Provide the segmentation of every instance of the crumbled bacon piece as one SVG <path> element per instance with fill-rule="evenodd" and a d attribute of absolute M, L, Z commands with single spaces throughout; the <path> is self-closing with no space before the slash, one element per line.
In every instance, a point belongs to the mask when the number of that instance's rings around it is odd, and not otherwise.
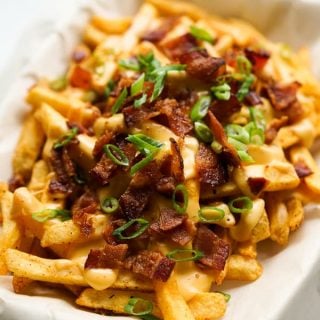
<path fill-rule="evenodd" d="M 89 173 L 93 180 L 95 181 L 100 185 L 106 185 L 109 183 L 110 179 L 116 170 L 117 169 L 117 165 L 110 159 L 104 154 L 103 154 L 101 158 L 97 164 L 89 171 Z"/>
<path fill-rule="evenodd" d="M 246 104 L 253 106 L 257 105 L 262 103 L 262 101 L 259 95 L 254 91 L 250 91 L 245 97 L 244 100 Z"/>
<path fill-rule="evenodd" d="M 217 141 L 217 142 L 221 144 L 223 148 L 221 153 L 228 163 L 234 166 L 239 166 L 240 164 L 240 160 L 236 150 L 228 141 L 227 137 L 221 124 L 211 111 L 209 109 L 208 113 L 209 121 L 209 126 L 212 132 L 214 137 Z"/>
<path fill-rule="evenodd" d="M 283 116 L 280 118 L 276 118 L 272 119 L 267 128 L 265 132 L 265 142 L 268 144 L 272 142 L 276 137 L 279 129 L 284 126 L 287 125 L 288 121 L 288 116 Z"/>
<path fill-rule="evenodd" d="M 185 216 L 177 214 L 175 210 L 167 208 L 161 208 L 160 212 L 159 221 L 159 227 L 161 231 L 168 231 L 173 229 L 181 225 L 186 218 Z"/>
<path fill-rule="evenodd" d="M 76 200 L 71 209 L 72 213 L 72 218 L 74 223 L 79 226 L 81 234 L 87 237 L 91 234 L 92 228 L 91 215 L 97 211 L 99 204 L 98 200 L 95 194 L 90 191 L 86 191 L 81 197 Z"/>
<path fill-rule="evenodd" d="M 155 161 L 152 161 L 147 165 L 138 171 L 133 177 L 130 183 L 130 187 L 137 188 L 148 188 L 148 187 L 152 188 L 159 180 L 161 176 L 158 163 L 154 160 Z"/>
<path fill-rule="evenodd" d="M 201 80 L 206 81 L 212 82 L 219 76 L 226 72 L 226 64 L 224 60 L 225 59 L 212 57 L 208 54 L 206 50 L 200 49 L 202 50 L 195 50 L 187 52 L 180 56 L 179 61 L 182 63 L 187 65 L 186 72 L 191 76 Z"/>
<path fill-rule="evenodd" d="M 119 199 L 119 203 L 121 208 L 122 214 L 125 218 L 129 219 L 133 219 L 139 217 L 147 206 L 149 201 L 152 190 L 149 189 L 151 188 L 133 188 L 129 186 L 127 190 L 121 195 Z"/>
<path fill-rule="evenodd" d="M 199 267 L 208 267 L 219 271 L 223 270 L 227 259 L 230 253 L 230 245 L 222 239 L 220 238 L 212 231 L 207 227 L 203 225 L 199 225 L 195 238 L 193 242 L 193 248 L 200 251 L 204 253 L 204 257 L 200 259 L 196 262 Z"/>
<path fill-rule="evenodd" d="M 172 138 L 170 138 L 171 148 L 172 157 L 171 168 L 171 173 L 176 182 L 183 182 L 184 180 L 184 165 L 183 160 L 178 143 Z"/>
<path fill-rule="evenodd" d="M 126 269 L 128 269 L 134 273 L 144 276 L 149 279 L 154 280 L 159 280 L 165 282 L 167 281 L 171 274 L 175 265 L 175 262 L 164 256 L 159 252 L 143 250 L 137 254 L 133 256 L 128 257 L 125 261 L 124 265 Z"/>
<path fill-rule="evenodd" d="M 210 109 L 218 120 L 219 121 L 223 123 L 228 123 L 229 118 L 235 113 L 241 110 L 241 104 L 238 100 L 234 94 L 231 94 L 230 99 L 226 101 L 222 100 L 215 100 L 210 107 Z"/>
<path fill-rule="evenodd" d="M 127 106 L 122 109 L 122 113 L 123 113 L 126 125 L 129 128 L 135 127 L 142 123 L 143 122 L 158 115 L 160 113 L 156 112 L 153 112 L 143 107 L 139 108 L 135 108 L 134 106 Z"/>
<path fill-rule="evenodd" d="M 92 153 L 95 158 L 101 156 L 103 151 L 103 146 L 106 144 L 110 143 L 113 137 L 113 135 L 111 132 L 107 131 L 105 131 L 105 133 L 98 138 L 96 142 Z"/>
<path fill-rule="evenodd" d="M 172 194 L 175 189 L 175 180 L 173 177 L 169 177 L 168 176 L 160 178 L 156 185 L 156 190 L 160 193 L 171 196 Z"/>
<path fill-rule="evenodd" d="M 15 174 L 15 175 L 11 177 L 8 184 L 9 190 L 9 191 L 14 192 L 16 189 L 25 185 L 25 181 L 24 177 L 20 174 Z"/>
<path fill-rule="evenodd" d="M 265 187 L 268 182 L 264 177 L 249 177 L 248 180 L 248 184 L 252 193 L 255 195 L 258 195 Z"/>
<path fill-rule="evenodd" d="M 218 156 L 214 153 L 212 149 L 208 147 L 201 143 L 198 151 L 196 157 L 196 167 L 198 175 L 199 180 L 201 185 L 201 188 L 205 189 L 209 187 L 213 188 L 218 186 L 227 182 L 227 173 L 226 169 L 219 160 Z"/>
<path fill-rule="evenodd" d="M 247 58 L 248 58 L 252 65 L 254 70 L 261 70 L 265 65 L 270 57 L 270 53 L 267 51 L 263 49 L 257 49 L 255 50 L 250 48 L 246 48 L 245 50 L 245 54 Z"/>
<path fill-rule="evenodd" d="M 104 248 L 100 249 L 91 249 L 85 263 L 85 269 L 96 268 L 117 268 L 121 267 L 124 260 L 126 256 L 128 249 L 128 244 L 116 244 L 118 245 L 105 244 Z"/>
<path fill-rule="evenodd" d="M 73 70 L 69 80 L 71 85 L 71 86 L 87 90 L 91 88 L 91 73 L 78 65 L 76 65 Z"/>
<path fill-rule="evenodd" d="M 191 120 L 187 114 L 180 107 L 178 101 L 174 99 L 164 99 L 162 100 L 158 100 L 155 105 L 155 108 L 160 111 L 160 113 L 166 117 L 166 122 L 164 125 L 168 126 L 173 132 L 179 136 L 183 137 L 189 133 L 193 130 L 193 126 Z"/>
<path fill-rule="evenodd" d="M 312 174 L 314 172 L 302 161 L 298 161 L 300 162 L 294 163 L 294 167 L 297 174 L 300 179 L 304 178 Z"/>

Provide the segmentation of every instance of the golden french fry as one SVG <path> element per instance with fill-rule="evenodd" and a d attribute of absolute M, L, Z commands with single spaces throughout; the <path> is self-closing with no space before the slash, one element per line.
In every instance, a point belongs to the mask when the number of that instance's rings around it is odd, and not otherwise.
<path fill-rule="evenodd" d="M 286 205 L 288 213 L 289 219 L 289 223 L 290 231 L 294 231 L 298 229 L 303 221 L 304 217 L 304 211 L 302 203 L 302 201 L 297 198 L 293 197 L 286 201 Z"/>
<path fill-rule="evenodd" d="M 125 32 L 128 27 L 130 26 L 132 18 L 128 17 L 111 18 L 94 15 L 91 20 L 91 24 L 98 29 L 105 33 L 117 33 L 117 34 Z"/>
<path fill-rule="evenodd" d="M 156 296 L 156 300 L 159 307 L 164 317 L 163 320 L 172 320 L 181 319 L 190 320 L 194 320 L 195 318 L 192 313 L 186 302 L 179 291 L 177 282 L 173 273 L 167 282 L 154 281 L 154 284 Z"/>
<path fill-rule="evenodd" d="M 194 296 L 189 302 L 188 300 L 188 305 L 193 315 L 196 320 L 213 320 L 220 319 L 225 314 L 226 308 L 226 300 L 224 294 L 216 293 L 209 292 L 207 293 L 199 293 Z"/>
<path fill-rule="evenodd" d="M 8 191 L 8 187 L 7 183 L 4 183 L 0 182 L 0 204 L 4 195 L 5 197 L 6 192 Z M 2 209 L 0 209 L 0 224 L 2 224 L 3 220 Z M 0 233 L 1 235 L 1 230 Z"/>
<path fill-rule="evenodd" d="M 270 237 L 270 226 L 268 216 L 266 212 L 267 211 L 264 211 L 259 221 L 255 227 L 253 229 L 251 233 L 251 241 L 255 243 L 259 242 L 266 239 Z"/>
<path fill-rule="evenodd" d="M 34 281 L 28 278 L 16 276 L 14 275 L 12 279 L 12 285 L 15 293 L 20 294 L 22 294 L 26 292 L 28 288 L 33 282 Z"/>
<path fill-rule="evenodd" d="M 21 174 L 26 180 L 30 177 L 32 170 L 33 166 L 37 159 L 41 150 L 41 148 L 44 142 L 44 133 L 39 122 L 36 120 L 32 114 L 30 114 L 24 123 L 17 146 L 16 146 L 13 157 L 13 168 L 14 174 Z"/>
<path fill-rule="evenodd" d="M 236 249 L 236 253 L 242 256 L 253 258 L 257 258 L 257 252 L 256 243 L 251 241 L 248 241 L 244 242 L 239 242 Z"/>
<path fill-rule="evenodd" d="M 158 317 L 161 317 L 161 312 L 157 306 L 155 300 L 154 295 L 150 293 L 145 293 L 134 291 L 127 291 L 111 289 L 107 289 L 102 291 L 98 291 L 90 288 L 84 290 L 76 301 L 77 304 L 83 306 L 91 308 L 97 308 L 106 310 L 121 314 L 125 313 L 124 308 L 127 304 L 130 298 L 135 297 L 147 300 L 153 303 L 153 309 L 152 314 Z"/>
<path fill-rule="evenodd" d="M 117 289 L 125 290 L 138 291 L 147 292 L 152 291 L 154 290 L 152 282 L 150 280 L 143 278 L 139 278 L 139 276 L 133 274 L 125 270 L 121 270 L 119 273 L 115 283 L 112 286 L 112 288 Z"/>
<path fill-rule="evenodd" d="M 226 279 L 229 280 L 252 281 L 256 280 L 262 273 L 263 269 L 260 263 L 256 259 L 239 255 L 231 255 L 228 259 L 227 265 L 228 263 Z"/>
<path fill-rule="evenodd" d="M 38 160 L 34 165 L 30 181 L 28 185 L 28 188 L 34 196 L 35 196 L 39 199 L 41 199 L 42 193 L 44 191 L 46 184 L 47 180 L 47 176 L 49 172 L 49 168 L 47 164 L 44 160 Z"/>
<path fill-rule="evenodd" d="M 268 216 L 270 224 L 270 238 L 274 241 L 281 245 L 287 244 L 289 235 L 289 218 L 287 209 L 283 199 L 282 195 L 271 193 L 266 196 L 266 209 Z"/>
<path fill-rule="evenodd" d="M 91 47 L 95 47 L 97 46 L 105 40 L 106 36 L 107 35 L 91 24 L 88 24 L 85 28 L 83 35 L 83 41 Z"/>

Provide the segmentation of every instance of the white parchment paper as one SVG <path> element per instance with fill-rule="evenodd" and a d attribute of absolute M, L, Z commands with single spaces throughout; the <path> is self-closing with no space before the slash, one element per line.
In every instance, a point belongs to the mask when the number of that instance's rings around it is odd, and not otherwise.
<path fill-rule="evenodd" d="M 282 248 L 268 241 L 258 245 L 259 259 L 264 267 L 264 272 L 260 279 L 252 283 L 228 282 L 218 289 L 228 291 L 232 296 L 224 320 L 320 320 L 320 212 L 318 207 L 310 205 L 306 210 L 306 219 L 302 227 L 290 237 L 289 246 Z M 73 13 L 67 18 L 57 24 L 54 31 L 44 38 L 41 50 L 33 52 L 31 61 L 12 86 L 0 108 L 0 179 L 5 181 L 10 175 L 10 164 L 12 152 L 18 136 L 22 120 L 29 108 L 24 101 L 27 89 L 41 76 L 54 77 L 60 75 L 66 68 L 72 49 L 78 41 L 81 31 L 87 20 L 93 12 L 108 15 L 124 15 L 133 14 L 138 8 L 140 1 L 130 0 L 87 0 L 75 7 Z M 312 53 L 314 70 L 320 80 L 320 1 L 302 0 L 193 0 L 199 5 L 217 14 L 242 18 L 252 23 L 260 30 L 274 40 L 287 43 L 296 48 L 303 45 L 309 46 Z M 31 319 L 36 320 L 60 320 L 79 319 L 83 320 L 100 319 L 129 319 L 125 317 L 107 317 L 84 311 L 74 305 L 71 298 L 65 295 L 61 299 L 55 290 L 43 290 L 41 296 L 27 296 L 13 294 L 11 286 L 11 278 L 3 276 L 0 279 L 0 319 L 7 320 Z"/>

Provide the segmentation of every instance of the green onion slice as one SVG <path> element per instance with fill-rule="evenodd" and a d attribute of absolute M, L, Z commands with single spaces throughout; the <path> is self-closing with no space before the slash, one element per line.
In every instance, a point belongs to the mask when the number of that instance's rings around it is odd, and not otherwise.
<path fill-rule="evenodd" d="M 134 101 L 134 106 L 135 108 L 139 108 L 144 104 L 146 103 L 147 99 L 147 95 L 146 93 L 142 93 L 144 94 L 139 98 Z"/>
<path fill-rule="evenodd" d="M 161 319 L 151 314 L 146 315 L 140 316 L 141 319 L 146 320 L 161 320 Z"/>
<path fill-rule="evenodd" d="M 251 120 L 255 125 L 255 126 L 264 130 L 266 126 L 266 121 L 264 116 L 261 110 L 255 107 L 250 107 L 249 110 Z"/>
<path fill-rule="evenodd" d="M 191 26 L 190 27 L 190 33 L 196 38 L 200 40 L 206 41 L 210 43 L 213 43 L 214 39 L 212 35 L 210 33 L 203 29 L 193 25 Z"/>
<path fill-rule="evenodd" d="M 151 101 L 154 101 L 161 93 L 163 91 L 166 74 L 166 72 L 164 71 L 159 71 L 156 76 L 155 78 L 154 85 L 154 89 L 151 97 Z"/>
<path fill-rule="evenodd" d="M 143 90 L 145 75 L 143 72 L 138 79 L 131 85 L 131 89 L 130 90 L 131 96 L 134 96 L 141 92 Z"/>
<path fill-rule="evenodd" d="M 121 149 L 115 145 L 111 144 L 106 144 L 105 146 L 104 144 L 103 150 L 105 153 L 115 164 L 123 166 L 127 166 L 129 165 L 129 161 L 127 157 Z"/>
<path fill-rule="evenodd" d="M 208 96 L 201 96 L 197 101 L 192 108 L 190 115 L 191 119 L 193 122 L 196 121 L 203 119 L 206 115 L 208 111 L 211 101 L 211 97 L 207 95 Z"/>
<path fill-rule="evenodd" d="M 229 84 L 225 83 L 220 85 L 211 87 L 211 89 L 210 89 L 214 96 L 219 100 L 229 100 L 231 95 L 231 88 Z"/>
<path fill-rule="evenodd" d="M 112 107 L 111 112 L 114 114 L 118 112 L 122 106 L 128 94 L 127 88 L 124 88 L 121 92 L 117 99 Z"/>
<path fill-rule="evenodd" d="M 69 210 L 59 209 L 44 209 L 44 210 L 32 213 L 32 218 L 37 221 L 42 223 L 55 218 L 59 218 L 61 221 L 65 221 L 71 219 L 71 213 Z"/>
<path fill-rule="evenodd" d="M 250 74 L 252 69 L 252 65 L 250 61 L 243 55 L 239 55 L 237 58 L 237 67 L 238 71 L 242 74 L 248 75 Z"/>
<path fill-rule="evenodd" d="M 113 231 L 112 235 L 118 238 L 119 239 L 124 240 L 133 239 L 139 236 L 146 231 L 146 230 L 149 226 L 149 222 L 146 220 L 142 218 L 136 218 L 138 219 L 133 219 L 128 222 L 122 226 L 118 228 Z M 123 232 L 133 225 L 136 224 L 139 226 L 138 230 L 137 230 L 133 233 L 132 234 L 127 236 L 123 235 Z"/>
<path fill-rule="evenodd" d="M 153 304 L 151 301 L 140 298 L 135 297 L 131 297 L 128 302 L 127 305 L 124 306 L 124 311 L 129 314 L 137 316 L 143 316 L 151 314 L 153 310 Z"/>
<path fill-rule="evenodd" d="M 109 214 L 113 213 L 118 210 L 119 206 L 119 203 L 117 199 L 113 197 L 106 197 L 101 204 L 101 207 L 102 211 Z"/>
<path fill-rule="evenodd" d="M 241 150 L 237 150 L 237 153 L 241 161 L 249 163 L 253 163 L 254 161 L 252 157 L 246 152 L 248 151 Z"/>
<path fill-rule="evenodd" d="M 246 196 L 241 196 L 243 197 L 239 197 L 232 200 L 228 203 L 229 208 L 232 213 L 246 213 L 252 209 L 253 207 L 253 202 L 250 198 Z"/>
<path fill-rule="evenodd" d="M 247 76 L 246 76 L 241 86 L 236 95 L 238 100 L 241 101 L 244 99 L 249 92 L 250 88 L 252 84 L 255 80 L 255 76 L 251 74 Z"/>
<path fill-rule="evenodd" d="M 207 125 L 201 121 L 195 121 L 194 124 L 195 132 L 198 139 L 206 143 L 211 143 L 213 139 L 213 135 L 212 135 L 211 131 Z"/>
<path fill-rule="evenodd" d="M 135 59 L 130 58 L 128 59 L 121 59 L 118 63 L 119 66 L 125 69 L 127 69 L 135 71 L 140 71 L 140 67 L 139 62 Z"/>
<path fill-rule="evenodd" d="M 150 153 L 143 159 L 131 167 L 130 172 L 131 175 L 133 175 L 140 170 L 150 163 L 154 158 L 156 153 L 157 153 L 157 150 Z"/>
<path fill-rule="evenodd" d="M 114 90 L 115 86 L 115 82 L 112 80 L 110 80 L 107 84 L 105 90 L 104 89 L 104 94 L 105 98 L 108 98 L 113 90 Z"/>
<path fill-rule="evenodd" d="M 198 250 L 190 249 L 176 249 L 166 254 L 167 257 L 172 260 L 177 262 L 194 261 L 198 260 L 204 257 L 204 253 Z"/>
<path fill-rule="evenodd" d="M 219 293 L 223 295 L 224 295 L 226 302 L 229 302 L 230 298 L 231 300 L 231 295 L 227 293 L 220 291 L 216 291 L 214 292 Z"/>
<path fill-rule="evenodd" d="M 183 214 L 186 212 L 188 205 L 188 192 L 186 188 L 183 184 L 178 184 L 175 189 L 172 196 L 173 207 L 178 213 Z M 181 193 L 183 198 L 182 205 L 178 203 L 176 198 L 178 193 Z"/>
<path fill-rule="evenodd" d="M 69 132 L 55 143 L 54 143 L 53 147 L 54 149 L 58 149 L 63 147 L 70 143 L 72 139 L 74 139 L 78 132 L 78 128 L 76 127 L 72 127 Z"/>
<path fill-rule="evenodd" d="M 64 90 L 67 86 L 68 85 L 68 81 L 66 77 L 64 76 L 58 78 L 57 79 L 50 82 L 49 85 L 50 89 L 54 90 L 55 91 L 60 91 Z"/>
<path fill-rule="evenodd" d="M 232 138 L 241 142 L 245 144 L 248 144 L 250 140 L 250 136 L 247 130 L 243 127 L 239 125 L 235 124 L 230 124 L 225 127 L 225 128 L 227 135 L 230 138 Z"/>
<path fill-rule="evenodd" d="M 163 146 L 163 143 L 160 142 L 151 138 L 151 137 L 139 133 L 139 134 L 130 135 L 125 139 L 128 141 L 134 144 L 140 152 L 146 155 L 153 151 L 157 150 Z"/>
<path fill-rule="evenodd" d="M 218 154 L 222 152 L 223 148 L 221 144 L 215 140 L 211 143 L 211 147 L 214 152 Z"/>
<path fill-rule="evenodd" d="M 223 219 L 225 215 L 225 211 L 220 208 L 212 206 L 205 206 L 207 207 L 202 207 L 199 211 L 198 216 L 199 214 L 199 219 L 201 222 L 210 223 L 214 223 Z"/>

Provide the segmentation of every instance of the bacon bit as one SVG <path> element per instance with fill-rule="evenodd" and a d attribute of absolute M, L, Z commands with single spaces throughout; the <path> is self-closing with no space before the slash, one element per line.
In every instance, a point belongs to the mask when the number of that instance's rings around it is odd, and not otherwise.
<path fill-rule="evenodd" d="M 124 266 L 126 269 L 130 270 L 134 273 L 144 276 L 149 279 L 154 280 L 158 280 L 166 282 L 170 276 L 175 266 L 175 262 L 164 256 L 159 252 L 143 250 L 137 254 L 133 256 L 128 257 L 125 261 Z"/>
<path fill-rule="evenodd" d="M 288 124 L 288 116 L 282 116 L 279 120 L 279 118 L 272 119 L 268 125 L 268 126 L 265 132 L 265 142 L 268 144 L 272 142 L 275 139 L 280 128 Z"/>
<path fill-rule="evenodd" d="M 263 49 L 259 49 L 255 50 L 250 48 L 246 48 L 245 50 L 245 54 L 251 63 L 255 71 L 256 70 L 261 70 L 265 65 L 270 57 L 270 53 L 267 51 Z"/>
<path fill-rule="evenodd" d="M 250 91 L 245 97 L 244 100 L 245 98 L 245 103 L 251 106 L 253 106 L 258 105 L 262 103 L 262 101 L 259 95 L 254 91 Z"/>
<path fill-rule="evenodd" d="M 175 210 L 168 208 L 161 208 L 160 210 L 159 223 L 159 227 L 161 231 L 168 231 L 173 229 L 181 225 L 186 219 L 186 217 L 178 214 Z"/>
<path fill-rule="evenodd" d="M 210 110 L 208 112 L 209 122 L 209 126 L 212 132 L 214 137 L 222 146 L 223 147 L 222 154 L 226 159 L 227 162 L 232 165 L 238 167 L 240 164 L 240 160 L 236 150 L 232 145 L 228 142 L 227 137 L 221 124 Z"/>
<path fill-rule="evenodd" d="M 101 156 L 103 151 L 103 146 L 106 144 L 110 143 L 113 137 L 113 133 L 109 132 L 110 131 L 105 131 L 104 134 L 99 137 L 96 142 L 92 153 L 95 158 L 97 158 Z"/>
<path fill-rule="evenodd" d="M 219 100 L 215 100 L 210 107 L 210 109 L 218 120 L 219 121 L 223 123 L 227 123 L 230 117 L 241 109 L 241 104 L 238 100 L 234 94 L 231 94 L 230 99 L 227 101 Z"/>
<path fill-rule="evenodd" d="M 129 128 L 135 127 L 139 125 L 141 123 L 145 121 L 158 115 L 160 113 L 156 112 L 152 112 L 144 107 L 140 108 L 136 108 L 132 106 L 127 106 L 129 107 L 124 107 L 121 112 L 123 113 L 126 125 Z"/>
<path fill-rule="evenodd" d="M 224 166 L 220 162 L 216 154 L 208 147 L 201 143 L 198 152 L 196 156 L 196 167 L 202 190 L 209 187 L 213 188 L 223 184 L 227 181 L 227 172 Z"/>
<path fill-rule="evenodd" d="M 158 182 L 161 177 L 161 174 L 159 170 L 159 166 L 157 162 L 153 160 L 147 165 L 138 171 L 133 177 L 130 183 L 130 187 L 135 188 L 152 188 Z"/>
<path fill-rule="evenodd" d="M 178 20 L 177 17 L 170 17 L 168 18 L 167 18 L 161 23 L 162 24 L 155 29 L 154 29 L 144 34 L 141 38 L 141 40 L 146 41 L 152 42 L 154 43 L 158 42 L 163 39 L 166 35 L 176 24 Z"/>
<path fill-rule="evenodd" d="M 156 189 L 158 192 L 168 196 L 171 196 L 173 193 L 175 189 L 175 179 L 172 177 L 162 177 L 158 182 L 156 185 Z"/>
<path fill-rule="evenodd" d="M 288 108 L 284 110 L 282 114 L 287 116 L 289 124 L 295 123 L 296 122 L 302 119 L 304 115 L 304 111 L 299 101 L 295 101 L 295 102 L 291 104 Z"/>
<path fill-rule="evenodd" d="M 85 269 L 98 268 L 112 268 L 112 269 L 121 267 L 124 260 L 126 256 L 128 249 L 128 244 L 121 244 L 113 245 L 107 244 L 101 249 L 91 249 L 85 263 Z"/>
<path fill-rule="evenodd" d="M 171 129 L 177 136 L 183 137 L 189 133 L 193 130 L 193 126 L 191 120 L 188 115 L 184 113 L 177 100 L 173 99 L 165 99 L 161 100 L 158 100 L 155 105 L 155 108 L 160 111 L 161 115 L 164 115 L 166 119 L 165 125 Z"/>
<path fill-rule="evenodd" d="M 230 253 L 230 245 L 222 239 L 218 237 L 215 233 L 205 226 L 200 224 L 197 230 L 195 238 L 193 242 L 193 248 L 200 251 L 204 253 L 204 257 L 197 261 L 196 263 L 200 268 L 208 267 L 214 270 L 222 271 L 224 269 L 226 261 Z"/>
<path fill-rule="evenodd" d="M 78 45 L 75 49 L 72 54 L 72 58 L 74 62 L 79 63 L 81 62 L 90 56 L 90 49 L 86 46 L 82 45 Z"/>
<path fill-rule="evenodd" d="M 223 75 L 226 71 L 226 64 L 224 59 L 220 58 L 211 57 L 205 49 L 197 50 L 187 52 L 180 56 L 179 60 L 181 64 L 182 63 L 187 65 L 186 72 L 191 76 L 201 80 L 206 81 L 212 82 L 219 76 Z"/>
<path fill-rule="evenodd" d="M 163 49 L 166 55 L 170 58 L 174 60 L 179 60 L 179 59 L 184 53 L 188 52 L 197 48 L 197 43 L 196 39 L 190 34 L 188 33 L 186 34 L 181 36 L 173 39 L 167 42 L 163 45 Z"/>
<path fill-rule="evenodd" d="M 71 85 L 71 86 L 87 90 L 91 88 L 91 73 L 88 71 L 82 68 L 78 65 L 74 68 L 69 80 Z"/>
<path fill-rule="evenodd" d="M 177 142 L 172 138 L 170 138 L 171 148 L 172 157 L 171 168 L 171 174 L 177 183 L 178 182 L 183 182 L 184 180 L 184 168 L 183 157 L 182 159 L 180 148 Z"/>
<path fill-rule="evenodd" d="M 247 180 L 251 191 L 254 195 L 258 195 L 265 187 L 268 182 L 264 177 L 251 177 Z"/>
<path fill-rule="evenodd" d="M 304 178 L 314 173 L 313 172 L 303 161 L 302 161 L 300 161 L 294 164 L 294 166 L 295 170 L 297 174 L 300 179 Z"/>
<path fill-rule="evenodd" d="M 100 185 L 107 185 L 109 182 L 111 177 L 112 177 L 118 166 L 110 159 L 104 154 L 103 154 L 101 158 L 97 164 L 89 171 L 90 177 Z"/>
<path fill-rule="evenodd" d="M 147 206 L 152 192 L 153 191 L 149 189 L 151 188 L 144 188 L 140 189 L 136 188 L 133 188 L 129 186 L 127 190 L 120 196 L 119 200 L 120 208 L 121 206 L 122 216 L 123 216 L 128 219 L 133 219 L 139 217 Z"/>
<path fill-rule="evenodd" d="M 20 174 L 15 174 L 9 179 L 8 186 L 10 192 L 14 192 L 17 188 L 25 186 L 25 181 L 24 177 Z"/>
<path fill-rule="evenodd" d="M 99 204 L 98 200 L 96 196 L 92 191 L 88 190 L 81 197 L 76 200 L 71 209 L 72 213 L 72 218 L 74 223 L 79 226 L 81 234 L 87 237 L 91 234 L 92 230 L 92 226 L 91 215 L 97 211 Z"/>

